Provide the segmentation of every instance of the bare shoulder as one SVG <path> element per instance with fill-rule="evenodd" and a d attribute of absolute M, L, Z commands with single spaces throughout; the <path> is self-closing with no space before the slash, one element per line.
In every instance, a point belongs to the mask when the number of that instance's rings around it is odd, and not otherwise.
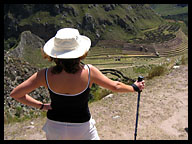
<path fill-rule="evenodd" d="M 92 80 L 93 78 L 94 80 L 97 79 L 103 79 L 105 77 L 106 79 L 105 75 L 103 75 L 101 71 L 96 67 L 90 64 L 88 65 L 90 68 Z"/>
<path fill-rule="evenodd" d="M 46 86 L 45 75 L 45 69 L 42 69 L 40 70 L 35 73 L 24 82 L 25 83 L 35 87 L 44 86 Z"/>
<path fill-rule="evenodd" d="M 45 70 L 47 69 L 42 69 L 38 71 L 31 76 L 32 79 L 37 83 L 38 83 L 39 86 L 45 86 L 46 88 L 45 74 Z"/>
<path fill-rule="evenodd" d="M 93 78 L 103 75 L 100 70 L 96 67 L 90 64 L 88 64 L 88 65 L 90 69 L 92 78 Z"/>
<path fill-rule="evenodd" d="M 94 66 L 90 64 L 87 64 L 89 67 L 92 73 L 93 72 L 100 72 L 99 69 Z"/>
<path fill-rule="evenodd" d="M 103 87 L 111 90 L 115 88 L 113 87 L 117 84 L 115 83 L 117 82 L 113 81 L 103 74 L 99 69 L 92 65 L 89 65 L 91 73 L 91 82 L 99 85 Z"/>

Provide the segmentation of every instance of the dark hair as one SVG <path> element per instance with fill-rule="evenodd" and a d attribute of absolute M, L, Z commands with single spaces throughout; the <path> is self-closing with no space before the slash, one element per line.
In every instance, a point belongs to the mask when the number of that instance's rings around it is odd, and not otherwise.
<path fill-rule="evenodd" d="M 72 59 L 62 59 L 54 58 L 49 56 L 45 53 L 44 52 L 42 48 L 41 47 L 41 51 L 43 58 L 48 59 L 50 61 L 54 61 L 56 64 L 51 71 L 54 74 L 58 74 L 64 70 L 65 72 L 75 74 L 80 68 L 80 61 L 86 57 L 88 53 L 88 52 L 86 53 L 82 56 L 78 58 Z"/>

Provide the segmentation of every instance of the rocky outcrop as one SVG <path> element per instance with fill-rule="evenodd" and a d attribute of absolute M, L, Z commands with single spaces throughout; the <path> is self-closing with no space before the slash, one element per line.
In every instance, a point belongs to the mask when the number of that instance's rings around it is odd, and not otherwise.
<path fill-rule="evenodd" d="M 115 9 L 116 5 L 117 4 L 106 4 L 108 5 L 103 5 L 105 11 L 110 11 Z"/>
<path fill-rule="evenodd" d="M 117 15 L 116 16 L 114 20 L 115 23 L 124 29 L 126 29 L 124 30 L 133 34 L 135 33 L 135 30 L 131 25 L 126 22 L 127 21 L 121 18 Z"/>
<path fill-rule="evenodd" d="M 33 48 L 31 49 L 41 48 L 43 47 L 45 43 L 44 40 L 34 34 L 29 31 L 25 31 L 21 33 L 20 41 L 18 45 L 14 50 L 10 51 L 9 56 L 14 55 L 16 57 L 22 57 L 23 55 L 24 49 L 27 48 Z"/>
<path fill-rule="evenodd" d="M 84 15 L 86 16 L 83 17 L 83 22 L 82 23 L 83 29 L 88 30 L 92 31 L 90 32 L 95 32 L 95 23 L 96 23 L 94 18 L 89 14 L 88 13 Z"/>
<path fill-rule="evenodd" d="M 64 3 L 63 5 L 61 5 L 59 6 L 60 10 L 62 13 L 66 12 L 70 15 L 75 17 L 79 15 L 78 14 L 73 7 L 65 5 Z"/>
<path fill-rule="evenodd" d="M 98 18 L 98 21 L 99 25 L 109 25 L 109 26 L 113 24 L 114 23 L 110 21 L 110 20 Z"/>

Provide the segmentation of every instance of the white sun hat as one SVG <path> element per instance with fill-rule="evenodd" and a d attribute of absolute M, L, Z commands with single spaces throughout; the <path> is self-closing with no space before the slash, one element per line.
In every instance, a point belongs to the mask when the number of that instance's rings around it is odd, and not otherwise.
<path fill-rule="evenodd" d="M 48 55 L 54 58 L 67 59 L 78 58 L 82 56 L 89 50 L 91 45 L 91 41 L 88 37 L 81 35 L 80 35 L 78 30 L 73 28 L 64 28 L 59 30 L 58 30 L 55 36 L 46 42 L 43 48 L 44 52 Z"/>

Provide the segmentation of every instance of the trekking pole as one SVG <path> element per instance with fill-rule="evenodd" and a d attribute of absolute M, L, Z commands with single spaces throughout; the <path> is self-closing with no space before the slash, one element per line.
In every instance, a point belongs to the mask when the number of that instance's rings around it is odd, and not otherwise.
<path fill-rule="evenodd" d="M 134 140 L 136 140 L 137 132 L 138 119 L 139 113 L 139 109 L 140 95 L 141 91 L 138 91 L 138 95 L 137 106 L 136 121 L 135 128 Z M 143 76 L 139 76 L 138 78 L 138 82 L 142 81 L 144 77 Z"/>

